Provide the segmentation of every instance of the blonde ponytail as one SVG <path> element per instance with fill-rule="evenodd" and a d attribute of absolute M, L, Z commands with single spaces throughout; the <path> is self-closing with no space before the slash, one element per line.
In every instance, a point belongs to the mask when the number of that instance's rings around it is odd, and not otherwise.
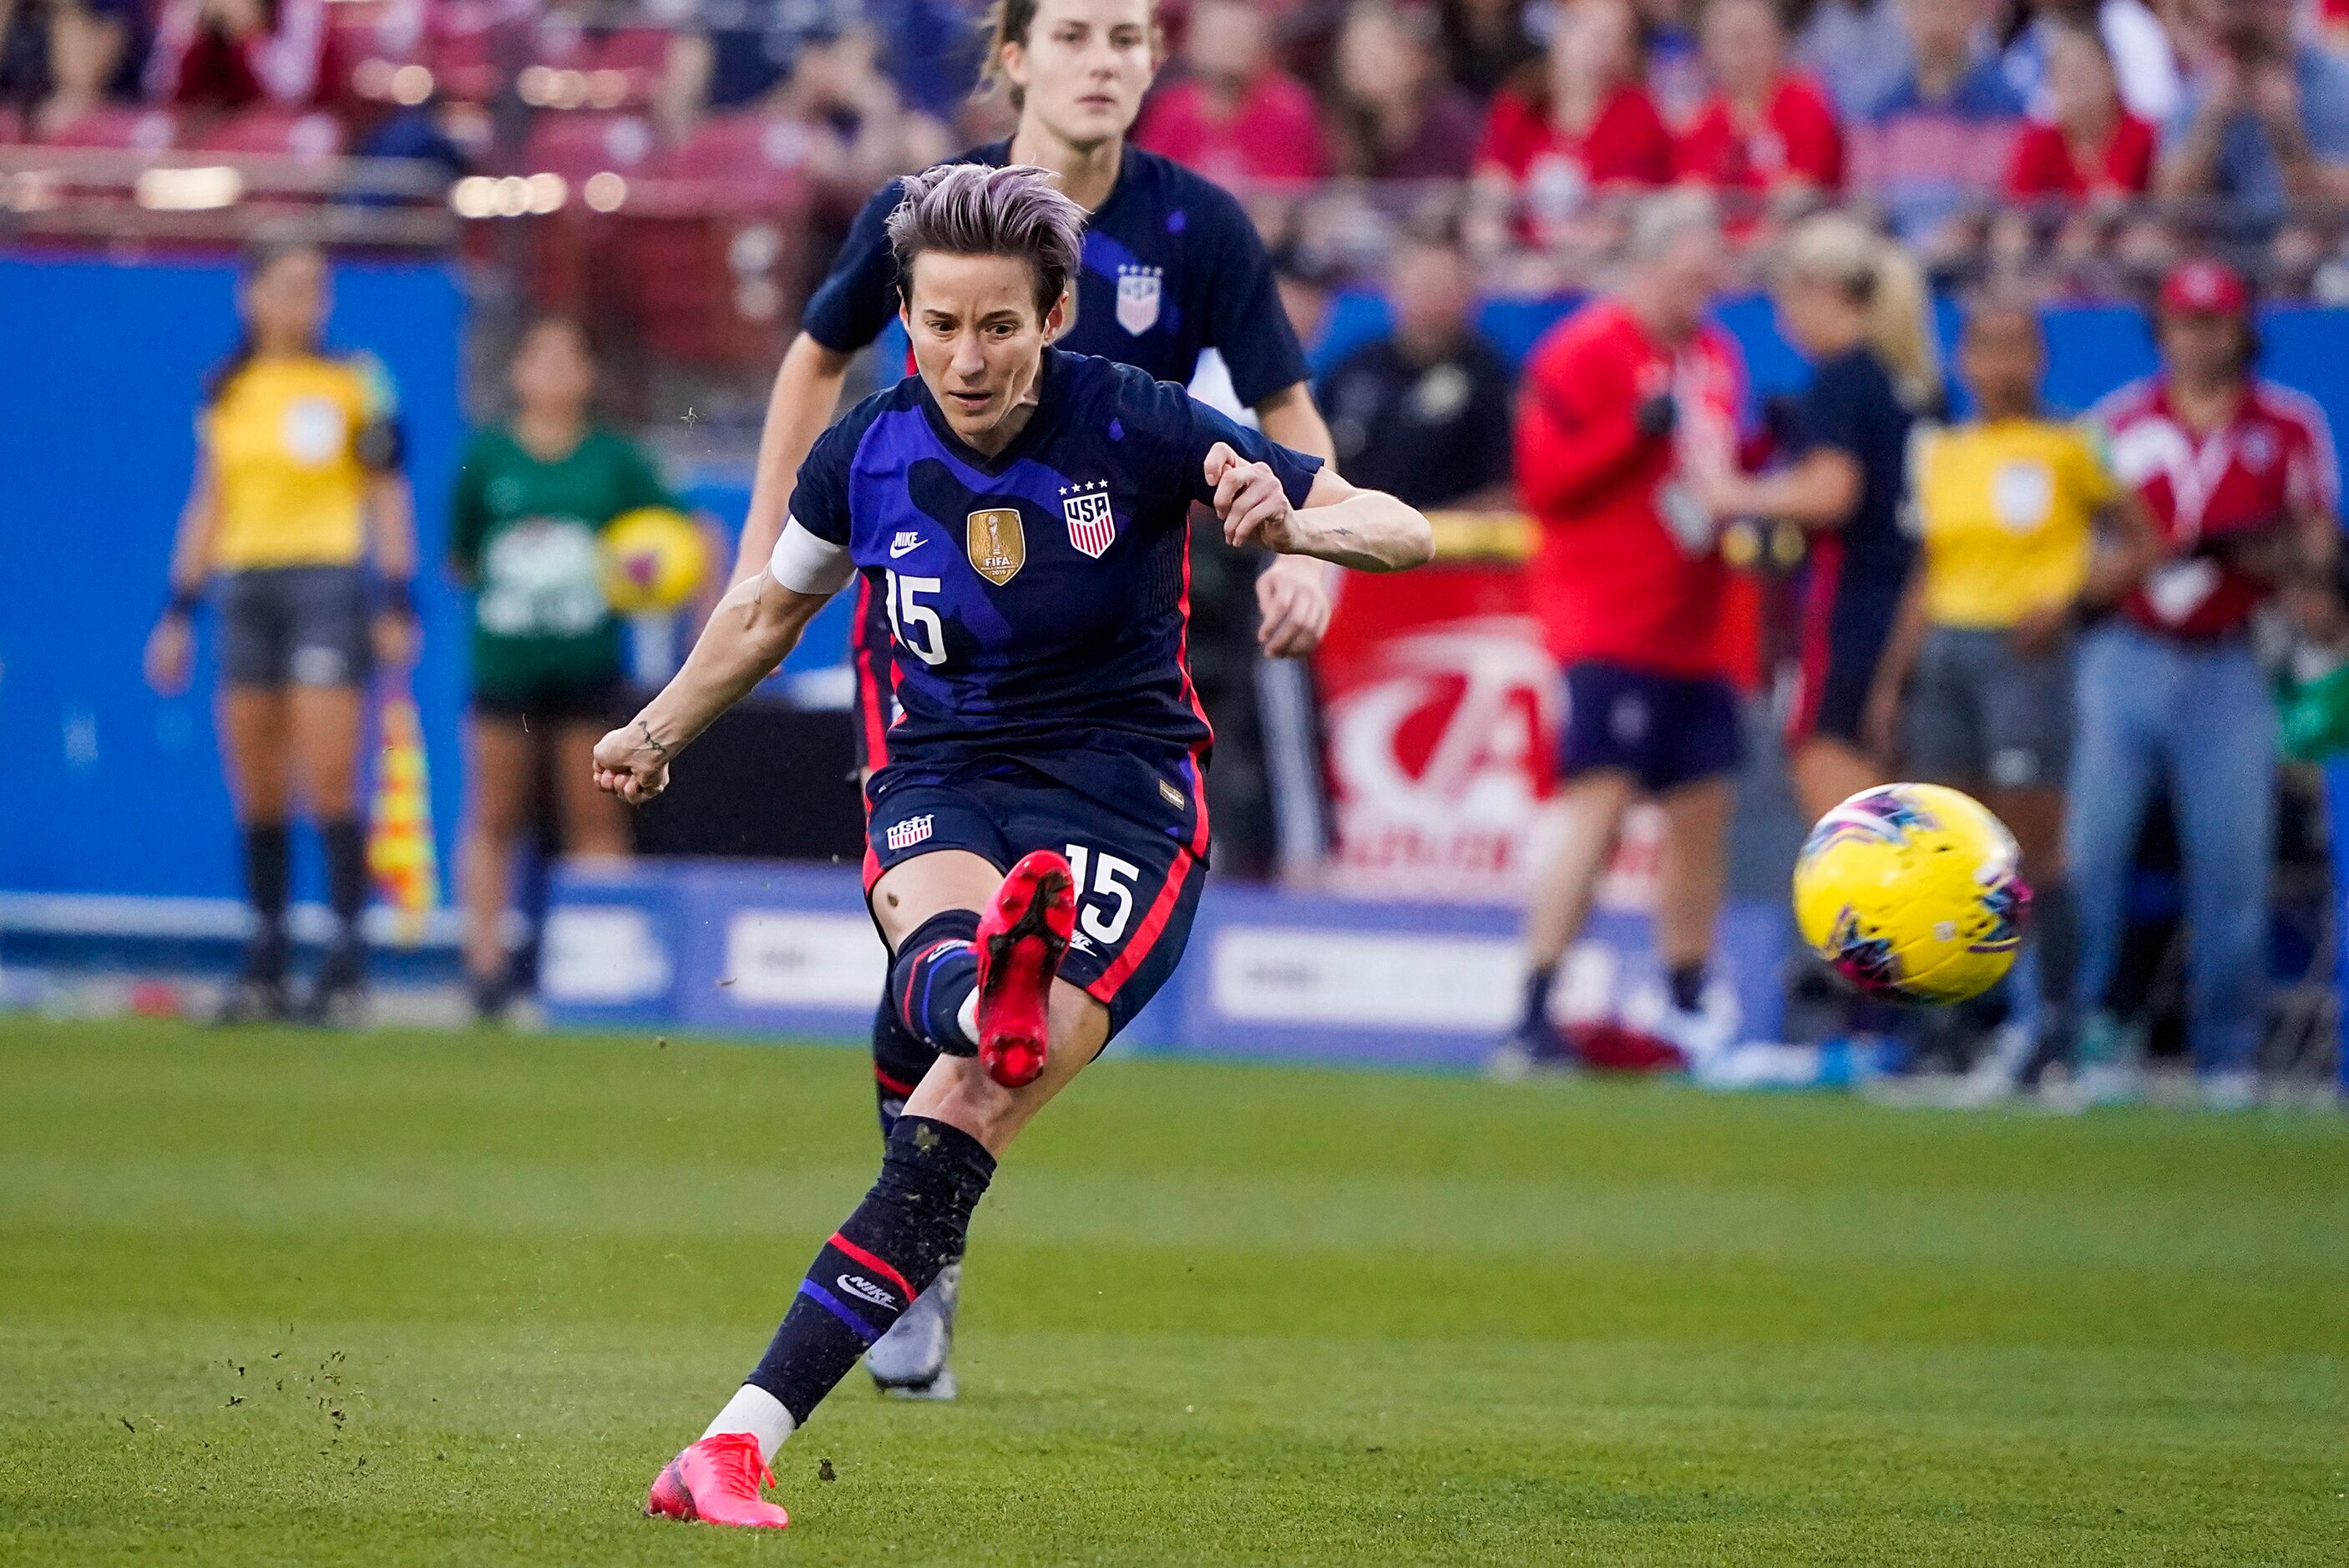
<path fill-rule="evenodd" d="M 1825 213 L 1805 221 L 1793 231 L 1786 242 L 1784 268 L 1790 276 L 1839 286 L 1866 311 L 1868 343 L 1892 378 L 1903 402 L 1918 411 L 1937 405 L 1941 396 L 1942 378 L 1930 291 L 1922 271 L 1904 247 L 1840 213 Z"/>

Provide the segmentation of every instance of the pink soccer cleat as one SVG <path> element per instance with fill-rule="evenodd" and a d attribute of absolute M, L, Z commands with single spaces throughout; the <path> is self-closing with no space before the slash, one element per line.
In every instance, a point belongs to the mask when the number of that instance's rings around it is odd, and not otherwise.
<path fill-rule="evenodd" d="M 1042 849 L 1026 855 L 1011 868 L 981 920 L 977 935 L 978 1057 L 992 1078 L 1009 1088 L 1032 1082 L 1042 1072 L 1047 1054 L 1050 990 L 1075 925 L 1074 878 L 1069 863 L 1060 853 Z"/>
<path fill-rule="evenodd" d="M 756 1439 L 746 1433 L 721 1433 L 704 1438 L 684 1449 L 665 1468 L 651 1487 L 644 1510 L 645 1515 L 740 1527 L 784 1528 L 790 1523 L 786 1510 L 763 1499 L 761 1486 L 776 1484 L 771 1471 L 761 1459 Z"/>

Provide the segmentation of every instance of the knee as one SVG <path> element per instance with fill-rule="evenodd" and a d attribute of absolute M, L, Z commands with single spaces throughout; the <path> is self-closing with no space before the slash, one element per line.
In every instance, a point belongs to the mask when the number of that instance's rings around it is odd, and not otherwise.
<path fill-rule="evenodd" d="M 1017 1099 L 1014 1092 L 995 1082 L 974 1057 L 941 1057 L 926 1075 L 914 1096 L 908 1099 L 903 1113 L 939 1120 L 968 1133 L 997 1153 L 1017 1126 Z"/>

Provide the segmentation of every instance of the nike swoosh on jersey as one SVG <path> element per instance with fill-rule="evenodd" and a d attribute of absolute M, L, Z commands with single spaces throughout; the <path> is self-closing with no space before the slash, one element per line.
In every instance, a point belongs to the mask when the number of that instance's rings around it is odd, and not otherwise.
<path fill-rule="evenodd" d="M 894 539 L 889 549 L 889 554 L 892 559 L 900 558 L 920 546 L 923 540 L 917 531 L 899 531 Z"/>

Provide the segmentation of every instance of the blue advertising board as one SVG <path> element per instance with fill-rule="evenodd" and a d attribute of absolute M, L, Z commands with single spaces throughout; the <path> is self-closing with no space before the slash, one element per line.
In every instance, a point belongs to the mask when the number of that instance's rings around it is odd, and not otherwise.
<path fill-rule="evenodd" d="M 1124 1050 L 1454 1067 L 1480 1064 L 1510 1025 L 1524 986 L 1518 912 L 1495 905 L 1353 900 L 1212 882 L 1202 899 L 1184 965 L 1119 1041 Z M 852 869 L 740 861 L 667 861 L 613 866 L 572 862 L 558 873 L 541 968 L 541 1000 L 556 1024 L 593 1027 L 656 1026 L 794 1038 L 864 1037 L 885 975 L 885 958 Z M 1638 1025 L 1661 1016 L 1665 986 L 1645 917 L 1602 909 L 1567 962 L 1557 994 L 1562 1020 L 1618 1016 Z M 1778 903 L 1735 902 L 1722 915 L 1715 970 L 1734 1000 L 1742 1036 L 1768 1040 L 1778 1033 L 1790 923 Z"/>

